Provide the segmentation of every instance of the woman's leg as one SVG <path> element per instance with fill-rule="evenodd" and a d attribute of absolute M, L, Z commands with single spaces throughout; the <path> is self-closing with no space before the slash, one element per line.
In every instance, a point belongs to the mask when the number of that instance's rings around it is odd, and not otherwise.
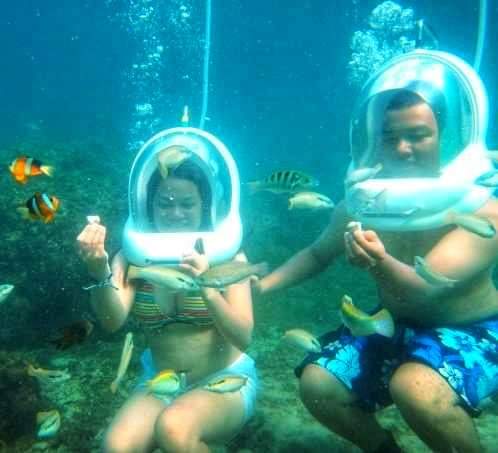
<path fill-rule="evenodd" d="M 209 451 L 208 443 L 221 443 L 229 440 L 238 433 L 245 420 L 244 401 L 241 392 L 217 393 L 199 389 L 195 389 L 179 397 L 169 406 L 163 410 L 157 419 L 155 426 L 155 440 L 160 448 L 171 453 L 178 452 L 200 453 Z"/>
<path fill-rule="evenodd" d="M 104 451 L 107 453 L 130 453 L 149 452 L 154 446 L 154 425 L 158 416 L 164 408 L 165 404 L 156 398 L 143 392 L 140 392 L 131 397 L 119 411 L 114 418 L 106 434 L 104 441 Z"/>

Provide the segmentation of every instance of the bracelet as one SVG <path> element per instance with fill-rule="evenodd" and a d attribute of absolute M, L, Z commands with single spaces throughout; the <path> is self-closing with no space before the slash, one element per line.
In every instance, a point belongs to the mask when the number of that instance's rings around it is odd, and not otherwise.
<path fill-rule="evenodd" d="M 111 272 L 108 277 L 102 280 L 90 285 L 82 287 L 83 290 L 87 291 L 93 289 L 110 287 L 117 290 L 120 289 L 114 285 L 113 284 L 111 278 L 112 280 L 112 272 Z"/>

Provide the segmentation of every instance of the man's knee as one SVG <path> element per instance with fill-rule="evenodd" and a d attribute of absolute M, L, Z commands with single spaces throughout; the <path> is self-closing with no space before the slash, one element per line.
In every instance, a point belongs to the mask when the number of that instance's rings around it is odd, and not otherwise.
<path fill-rule="evenodd" d="M 435 416 L 442 415 L 457 404 L 457 398 L 455 393 L 443 378 L 436 372 L 427 366 L 419 363 L 406 363 L 398 368 L 393 375 L 389 384 L 390 393 L 393 400 L 400 410 L 407 409 L 412 409 L 417 411 L 431 413 Z"/>
<path fill-rule="evenodd" d="M 300 396 L 303 402 L 308 408 L 325 404 L 328 406 L 345 406 L 351 404 L 355 399 L 353 395 L 346 386 L 330 373 L 321 367 L 314 365 L 307 365 L 300 378 L 299 385 Z"/>
<path fill-rule="evenodd" d="M 192 445 L 198 442 L 198 435 L 187 426 L 174 408 L 171 407 L 164 410 L 158 417 L 154 427 L 155 437 L 162 448 L 166 448 L 176 451 L 190 451 Z"/>

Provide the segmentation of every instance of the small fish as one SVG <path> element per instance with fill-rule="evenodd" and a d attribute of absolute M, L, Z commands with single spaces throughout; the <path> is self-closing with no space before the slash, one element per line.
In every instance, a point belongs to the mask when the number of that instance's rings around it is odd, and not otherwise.
<path fill-rule="evenodd" d="M 417 34 L 415 42 L 415 48 L 421 48 L 437 50 L 439 47 L 439 40 L 433 28 L 423 19 L 418 19 L 415 24 Z"/>
<path fill-rule="evenodd" d="M 303 172 L 292 170 L 275 171 L 270 175 L 262 180 L 251 181 L 247 183 L 249 190 L 253 193 L 259 191 L 267 191 L 278 194 L 283 193 L 292 193 L 311 189 L 319 185 L 319 183 L 317 179 Z"/>
<path fill-rule="evenodd" d="M 160 151 L 157 155 L 159 172 L 163 178 L 167 178 L 170 170 L 174 169 L 181 165 L 184 161 L 190 158 L 193 152 L 184 146 L 178 145 L 171 145 Z"/>
<path fill-rule="evenodd" d="M 498 150 L 487 150 L 485 153 L 488 158 L 494 162 L 498 162 Z"/>
<path fill-rule="evenodd" d="M 324 195 L 316 192 L 298 192 L 292 196 L 289 200 L 289 210 L 296 209 L 324 210 L 331 209 L 335 206 L 331 199 Z"/>
<path fill-rule="evenodd" d="M 50 196 L 45 193 L 36 192 L 33 196 L 26 201 L 24 205 L 17 208 L 17 210 L 24 218 L 32 220 L 41 220 L 45 223 L 52 222 L 58 209 L 59 209 L 60 203 L 59 199 L 54 196 Z"/>
<path fill-rule="evenodd" d="M 10 284 L 4 284 L 0 285 L 0 304 L 4 302 L 8 297 L 14 288 L 14 285 Z"/>
<path fill-rule="evenodd" d="M 306 352 L 312 352 L 317 353 L 321 352 L 322 348 L 320 343 L 318 339 L 313 335 L 307 331 L 303 329 L 292 329 L 286 331 L 281 339 L 286 343 L 296 347 Z"/>
<path fill-rule="evenodd" d="M 440 286 L 451 287 L 459 281 L 447 277 L 439 273 L 433 271 L 422 257 L 418 256 L 415 256 L 414 261 L 414 265 L 416 274 L 418 275 L 428 283 L 433 285 Z"/>
<path fill-rule="evenodd" d="M 42 175 L 46 175 L 52 177 L 54 172 L 54 167 L 45 165 L 40 161 L 28 156 L 19 156 L 10 164 L 9 169 L 15 181 L 21 184 L 26 184 L 29 177 Z"/>
<path fill-rule="evenodd" d="M 188 105 L 185 105 L 183 109 L 183 111 L 181 119 L 181 123 L 183 127 L 188 127 L 189 125 L 190 120 L 189 109 Z"/>
<path fill-rule="evenodd" d="M 209 381 L 203 388 L 211 392 L 220 393 L 235 392 L 241 389 L 246 383 L 248 379 L 247 377 L 238 375 L 225 375 L 227 376 L 217 377 Z"/>
<path fill-rule="evenodd" d="M 268 264 L 264 262 L 258 264 L 254 264 L 238 261 L 233 261 L 211 267 L 196 278 L 196 282 L 202 287 L 222 288 L 241 281 L 253 275 L 263 276 L 268 273 Z"/>
<path fill-rule="evenodd" d="M 199 286 L 193 278 L 176 269 L 169 267 L 157 265 L 153 265 L 144 267 L 138 267 L 131 264 L 128 268 L 128 273 L 127 275 L 129 280 L 138 279 L 142 279 L 159 287 L 169 288 L 174 290 L 185 291 L 199 290 Z"/>
<path fill-rule="evenodd" d="M 474 182 L 476 184 L 486 187 L 498 187 L 498 170 L 494 169 L 493 169 L 479 176 Z"/>
<path fill-rule="evenodd" d="M 36 416 L 36 420 L 38 428 L 37 435 L 38 439 L 45 439 L 54 437 L 58 432 L 60 428 L 61 424 L 61 417 L 59 411 L 55 410 L 43 412 L 38 412 Z"/>
<path fill-rule="evenodd" d="M 381 163 L 377 163 L 374 167 L 366 167 L 357 169 L 352 171 L 347 177 L 345 181 L 345 186 L 348 187 L 364 181 L 375 177 L 382 169 L 383 167 Z"/>
<path fill-rule="evenodd" d="M 52 370 L 41 368 L 37 368 L 27 361 L 26 366 L 27 364 L 26 370 L 27 374 L 35 378 L 42 383 L 49 384 L 58 384 L 65 381 L 70 380 L 71 376 L 66 369 L 62 370 Z"/>
<path fill-rule="evenodd" d="M 58 350 L 64 350 L 76 344 L 82 343 L 92 332 L 94 327 L 93 323 L 86 319 L 83 319 L 78 321 L 74 322 L 67 326 L 63 328 L 61 336 L 55 339 L 50 341 Z"/>
<path fill-rule="evenodd" d="M 459 214 L 449 210 L 445 217 L 446 222 L 450 224 L 455 224 L 461 227 L 470 232 L 478 235 L 484 238 L 491 238 L 496 235 L 496 231 L 495 227 L 489 219 L 470 214 Z"/>
<path fill-rule="evenodd" d="M 157 374 L 153 379 L 147 381 L 146 385 L 149 392 L 155 395 L 160 396 L 170 396 L 176 394 L 180 390 L 181 382 L 179 375 L 175 371 L 170 369 L 166 369 Z"/>
<path fill-rule="evenodd" d="M 379 334 L 387 337 L 391 337 L 394 335 L 395 327 L 393 319 L 391 315 L 387 309 L 382 309 L 373 315 L 369 315 L 353 305 L 352 299 L 347 295 L 343 295 L 340 311 L 340 315 L 344 324 L 348 327 L 354 336 L 365 336 L 375 334 Z"/>

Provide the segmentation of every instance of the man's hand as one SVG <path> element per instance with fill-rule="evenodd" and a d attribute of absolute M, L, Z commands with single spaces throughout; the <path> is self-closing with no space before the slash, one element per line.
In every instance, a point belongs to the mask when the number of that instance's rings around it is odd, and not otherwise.
<path fill-rule="evenodd" d="M 354 265 L 363 268 L 369 268 L 374 267 L 377 263 L 385 258 L 386 254 L 385 248 L 382 242 L 376 233 L 372 230 L 363 231 L 360 229 L 354 229 L 346 232 L 344 235 L 346 255 L 349 262 Z"/>

